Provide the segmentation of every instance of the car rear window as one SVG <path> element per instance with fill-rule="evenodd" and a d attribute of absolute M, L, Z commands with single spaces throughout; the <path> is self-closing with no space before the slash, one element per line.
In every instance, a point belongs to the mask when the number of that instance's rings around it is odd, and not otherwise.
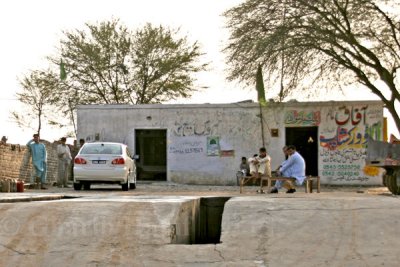
<path fill-rule="evenodd" d="M 100 144 L 86 144 L 82 149 L 81 154 L 118 154 L 118 155 L 122 154 L 122 149 L 121 145 L 115 144 L 104 144 L 98 143 Z"/>

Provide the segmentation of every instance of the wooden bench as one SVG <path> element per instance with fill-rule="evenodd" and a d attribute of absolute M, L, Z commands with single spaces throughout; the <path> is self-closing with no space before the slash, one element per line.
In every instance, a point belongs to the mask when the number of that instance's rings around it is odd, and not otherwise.
<path fill-rule="evenodd" d="M 268 178 L 267 176 L 263 175 L 261 177 L 249 176 L 245 176 L 240 178 L 240 193 L 244 192 L 243 191 L 243 186 L 247 184 L 248 182 L 260 180 L 260 192 L 264 192 L 262 190 L 263 186 L 263 182 L 267 180 Z"/>
<path fill-rule="evenodd" d="M 308 193 L 312 193 L 313 189 L 313 183 L 314 179 L 316 181 L 317 189 L 317 193 L 320 193 L 320 176 L 307 176 L 305 180 L 304 179 L 305 185 L 305 192 Z"/>
<path fill-rule="evenodd" d="M 305 187 L 305 193 L 312 193 L 313 189 L 313 181 L 315 180 L 317 184 L 317 192 L 320 193 L 320 177 L 318 176 L 307 176 L 304 181 Z M 285 177 L 278 176 L 274 176 L 272 177 L 266 177 L 267 181 L 267 191 L 268 193 L 271 191 L 272 181 L 290 181 L 294 182 L 295 180 L 295 178 Z"/>

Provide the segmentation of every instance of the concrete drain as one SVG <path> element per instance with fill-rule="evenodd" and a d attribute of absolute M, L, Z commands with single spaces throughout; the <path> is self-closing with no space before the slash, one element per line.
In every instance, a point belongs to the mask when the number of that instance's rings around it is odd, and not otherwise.
<path fill-rule="evenodd" d="M 194 200 L 192 208 L 187 208 L 185 213 L 183 207 L 177 224 L 172 225 L 171 234 L 171 240 L 173 244 L 215 244 L 220 243 L 222 217 L 225 203 L 231 198 L 229 197 L 206 197 Z"/>

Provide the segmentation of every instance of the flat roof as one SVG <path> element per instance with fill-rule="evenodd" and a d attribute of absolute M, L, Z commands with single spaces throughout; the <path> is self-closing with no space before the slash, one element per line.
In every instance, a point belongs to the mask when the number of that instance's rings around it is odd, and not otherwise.
<path fill-rule="evenodd" d="M 131 104 L 98 104 L 78 105 L 77 109 L 142 109 L 182 109 L 191 108 L 189 109 L 198 108 L 238 108 L 236 107 L 245 108 L 249 108 L 260 107 L 258 102 L 251 103 L 243 102 L 238 102 L 236 103 L 217 103 L 209 104 L 211 103 L 197 104 L 139 104 L 135 105 Z M 284 106 L 289 107 L 325 106 L 352 105 L 358 105 L 379 104 L 384 105 L 381 100 L 360 100 L 356 101 L 322 101 L 298 102 L 294 101 L 282 102 L 268 102 L 265 107 L 280 107 Z"/>

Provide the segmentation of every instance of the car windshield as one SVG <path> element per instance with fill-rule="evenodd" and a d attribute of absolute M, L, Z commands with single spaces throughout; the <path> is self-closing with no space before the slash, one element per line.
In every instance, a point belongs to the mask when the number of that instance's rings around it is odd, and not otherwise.
<path fill-rule="evenodd" d="M 122 150 L 121 145 L 115 144 L 109 144 L 97 143 L 95 144 L 86 144 L 82 149 L 81 154 L 116 154 L 120 155 L 122 154 Z"/>

